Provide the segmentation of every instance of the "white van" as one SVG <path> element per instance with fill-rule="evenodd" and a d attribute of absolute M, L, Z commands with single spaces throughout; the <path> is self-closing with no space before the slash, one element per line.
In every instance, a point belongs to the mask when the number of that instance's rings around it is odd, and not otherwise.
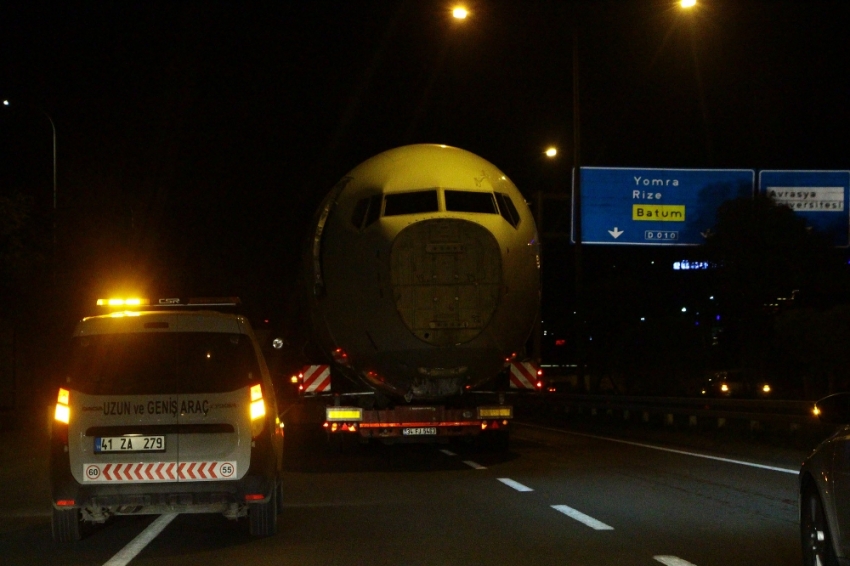
<path fill-rule="evenodd" d="M 81 320 L 73 333 L 70 356 L 62 376 L 52 429 L 50 466 L 53 508 L 53 538 L 58 541 L 78 541 L 84 523 L 103 523 L 112 515 L 157 514 L 165 512 L 220 513 L 232 519 L 248 516 L 251 535 L 266 536 L 276 533 L 276 517 L 280 505 L 283 438 L 271 378 L 249 322 L 241 315 L 216 311 L 239 301 L 163 299 L 153 306 L 145 300 L 111 301 L 118 310 Z"/>

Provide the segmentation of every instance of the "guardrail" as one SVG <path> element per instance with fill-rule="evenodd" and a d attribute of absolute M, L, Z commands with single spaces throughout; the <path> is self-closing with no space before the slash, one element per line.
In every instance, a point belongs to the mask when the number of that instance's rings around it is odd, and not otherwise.
<path fill-rule="evenodd" d="M 801 426 L 821 428 L 827 426 L 821 424 L 813 412 L 814 402 L 809 401 L 709 398 L 634 397 L 630 396 L 551 393 L 539 393 L 533 395 L 519 396 L 515 404 L 520 413 L 529 415 L 531 411 L 541 411 L 546 414 L 608 415 L 628 421 L 636 418 L 644 422 L 649 422 L 654 417 L 662 416 L 664 424 L 672 425 L 687 418 L 687 424 L 694 426 L 706 421 L 712 422 L 718 427 L 725 427 L 729 420 L 748 421 L 750 430 L 760 429 L 765 422 L 786 425 L 792 430 L 798 430 Z"/>

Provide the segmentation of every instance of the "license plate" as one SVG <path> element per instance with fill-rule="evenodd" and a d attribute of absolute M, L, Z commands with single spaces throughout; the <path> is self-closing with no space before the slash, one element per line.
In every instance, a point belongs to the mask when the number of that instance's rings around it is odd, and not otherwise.
<path fill-rule="evenodd" d="M 405 436 L 437 435 L 437 431 L 436 427 L 419 427 L 415 428 L 404 428 L 401 433 Z"/>
<path fill-rule="evenodd" d="M 165 440 L 165 436 L 121 436 L 117 437 L 95 437 L 94 453 L 119 452 L 164 452 L 166 448 Z"/>

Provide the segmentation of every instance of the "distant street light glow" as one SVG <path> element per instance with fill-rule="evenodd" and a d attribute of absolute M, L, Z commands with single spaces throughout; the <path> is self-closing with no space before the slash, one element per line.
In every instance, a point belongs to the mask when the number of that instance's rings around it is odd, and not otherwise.
<path fill-rule="evenodd" d="M 558 152 L 557 148 L 553 147 L 550 147 L 545 150 L 545 155 L 550 158 L 554 158 L 557 154 Z"/>
<path fill-rule="evenodd" d="M 462 6 L 458 6 L 453 8 L 452 14 L 454 18 L 462 20 L 467 18 L 469 14 L 468 10 Z"/>

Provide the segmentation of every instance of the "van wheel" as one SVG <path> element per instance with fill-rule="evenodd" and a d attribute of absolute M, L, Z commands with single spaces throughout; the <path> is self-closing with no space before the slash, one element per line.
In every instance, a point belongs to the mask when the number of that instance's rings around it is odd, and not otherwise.
<path fill-rule="evenodd" d="M 53 508 L 52 521 L 52 535 L 55 542 L 72 542 L 79 541 L 82 535 L 80 510 L 75 508 L 67 509 L 59 509 Z"/>
<path fill-rule="evenodd" d="M 276 493 L 277 503 L 276 507 L 278 514 L 283 513 L 284 509 L 283 510 L 284 505 L 283 490 L 282 481 L 278 478 L 277 482 Z"/>
<path fill-rule="evenodd" d="M 249 504 L 249 519 L 250 535 L 257 537 L 267 537 L 276 534 L 277 528 L 277 489 L 276 487 L 271 490 L 270 496 L 264 503 Z"/>

